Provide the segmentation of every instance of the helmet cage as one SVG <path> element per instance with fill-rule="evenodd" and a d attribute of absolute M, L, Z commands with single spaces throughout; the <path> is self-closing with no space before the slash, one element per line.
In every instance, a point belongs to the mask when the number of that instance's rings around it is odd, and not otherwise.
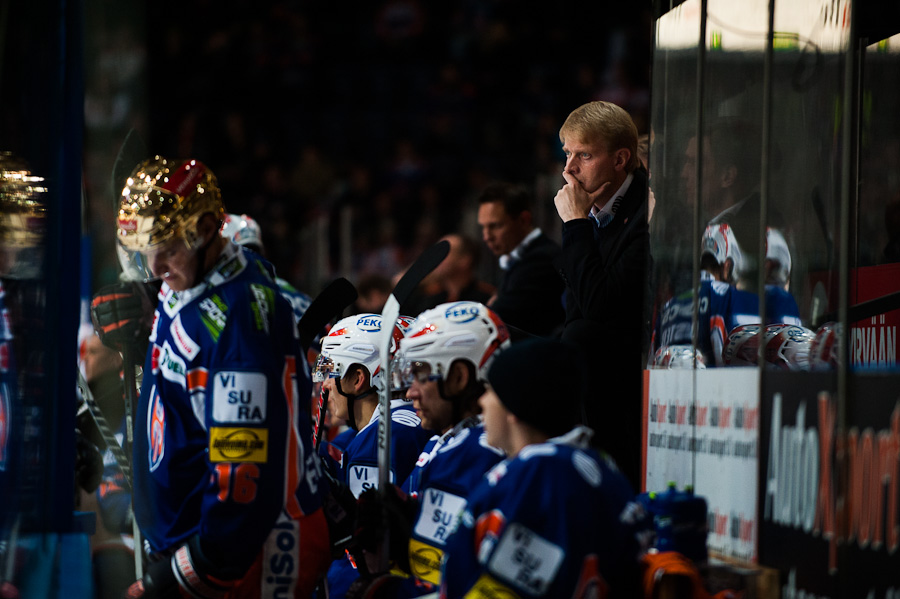
<path fill-rule="evenodd" d="M 224 216 L 224 208 L 216 178 L 204 164 L 195 160 L 173 161 L 158 156 L 140 163 L 128 178 L 120 198 L 117 221 L 117 239 L 121 250 L 118 255 L 127 276 L 149 279 L 153 276 L 149 269 L 149 256 L 139 257 L 135 254 L 152 254 L 174 239 L 182 238 L 188 249 L 193 251 L 199 249 L 203 241 L 198 230 L 198 222 L 204 214 L 211 213 L 220 222 Z"/>

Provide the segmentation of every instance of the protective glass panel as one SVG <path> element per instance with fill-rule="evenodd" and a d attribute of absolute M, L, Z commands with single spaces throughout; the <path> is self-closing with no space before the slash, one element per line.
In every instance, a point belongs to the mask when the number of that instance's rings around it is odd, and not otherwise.
<path fill-rule="evenodd" d="M 900 231 L 900 117 L 897 112 L 900 99 L 900 34 L 869 45 L 865 50 L 863 65 L 860 132 L 859 201 L 856 235 L 856 267 L 851 270 L 850 306 L 848 320 L 851 324 L 849 358 L 852 369 L 897 369 L 897 330 L 900 323 Z"/>
<path fill-rule="evenodd" d="M 839 221 L 841 192 L 847 185 L 842 179 L 842 109 L 848 30 L 842 15 L 847 4 L 811 0 L 806 2 L 776 3 L 775 20 L 775 44 L 772 73 L 772 124 L 768 163 L 769 169 L 767 234 L 764 261 L 766 292 L 766 323 L 802 324 L 802 330 L 779 327 L 769 329 L 767 360 L 770 367 L 793 370 L 828 369 L 830 351 L 825 351 L 828 337 L 834 349 L 834 325 L 820 329 L 823 342 L 815 344 L 815 333 L 825 321 L 837 320 L 827 313 L 837 311 Z"/>
<path fill-rule="evenodd" d="M 697 61 L 700 30 L 700 2 L 688 1 L 664 15 L 657 21 L 653 68 L 653 82 L 651 130 L 649 141 L 650 207 L 650 230 L 653 265 L 651 283 L 654 290 L 652 311 L 653 341 L 649 362 L 651 367 L 694 366 L 682 359 L 673 363 L 667 356 L 669 346 L 691 345 L 692 308 L 693 252 L 700 234 L 694 231 L 693 219 L 696 197 L 686 190 L 683 177 L 686 168 L 683 156 L 686 145 L 697 129 Z"/>

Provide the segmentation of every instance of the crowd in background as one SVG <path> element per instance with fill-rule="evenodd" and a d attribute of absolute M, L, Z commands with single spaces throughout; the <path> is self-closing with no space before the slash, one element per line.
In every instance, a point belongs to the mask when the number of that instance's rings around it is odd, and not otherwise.
<path fill-rule="evenodd" d="M 249 214 L 261 223 L 268 256 L 285 279 L 313 294 L 333 276 L 392 275 L 443 234 L 458 232 L 478 238 L 475 197 L 491 180 L 502 179 L 531 186 L 546 215 L 537 210 L 538 224 L 558 228 L 551 201 L 561 182 L 560 124 L 575 106 L 600 98 L 626 107 L 644 133 L 649 119 L 649 7 L 589 7 L 577 2 L 527 3 L 499 0 L 433 3 L 410 0 L 386 0 L 343 6 L 292 1 L 266 3 L 197 1 L 168 11 L 157 3 L 147 8 L 149 20 L 120 6 L 89 9 L 88 26 L 98 29 L 89 39 L 86 99 L 88 228 L 94 247 L 94 288 L 115 279 L 118 267 L 112 253 L 113 208 L 110 170 L 128 129 L 136 128 L 152 154 L 198 157 L 216 173 L 229 212 Z"/>

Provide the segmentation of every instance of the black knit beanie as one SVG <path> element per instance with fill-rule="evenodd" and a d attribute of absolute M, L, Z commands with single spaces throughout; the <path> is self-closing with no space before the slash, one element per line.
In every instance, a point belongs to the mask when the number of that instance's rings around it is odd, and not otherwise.
<path fill-rule="evenodd" d="M 514 344 L 499 354 L 495 359 L 487 375 L 488 381 L 504 406 L 520 420 L 553 437 L 566 433 L 581 421 L 581 403 L 586 392 L 587 372 L 585 360 L 581 352 L 573 344 L 558 339 L 530 338 Z"/>

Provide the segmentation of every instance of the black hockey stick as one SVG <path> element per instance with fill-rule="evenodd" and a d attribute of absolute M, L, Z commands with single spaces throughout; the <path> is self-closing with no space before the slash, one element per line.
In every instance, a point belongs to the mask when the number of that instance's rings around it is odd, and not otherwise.
<path fill-rule="evenodd" d="M 315 337 L 324 329 L 327 324 L 336 318 L 351 304 L 357 299 L 358 295 L 354 286 L 345 278 L 341 277 L 333 281 L 321 292 L 312 301 L 298 323 L 298 332 L 301 346 L 304 352 L 308 351 Z M 319 405 L 314 428 L 314 446 L 317 450 L 324 430 L 323 420 L 327 402 L 327 392 L 323 389 L 320 395 Z"/>
<path fill-rule="evenodd" d="M 449 241 L 443 240 L 425 250 L 401 277 L 387 301 L 382 311 L 382 323 L 381 338 L 378 345 L 380 352 L 380 365 L 384 382 L 380 391 L 379 404 L 378 453 L 378 478 L 379 490 L 383 497 L 385 509 L 387 509 L 387 487 L 390 482 L 391 458 L 390 438 L 391 434 L 391 415 L 390 408 L 392 380 L 391 374 L 390 351 L 393 329 L 399 315 L 400 307 L 425 277 L 433 271 L 445 258 L 449 254 L 450 246 Z M 389 522 L 387 512 L 384 516 L 385 530 L 380 561 L 381 571 L 387 571 L 389 560 Z"/>
<path fill-rule="evenodd" d="M 123 476 L 125 483 L 125 489 L 130 492 L 132 488 L 132 473 L 130 461 L 125 451 L 119 443 L 109 425 L 80 370 L 77 370 L 77 384 L 82 396 L 82 402 L 78 405 L 76 413 L 76 422 L 80 422 L 84 414 L 88 415 L 95 430 L 98 433 L 115 460 L 115 467 Z"/>
<path fill-rule="evenodd" d="M 127 133 L 118 153 L 112 169 L 111 184 L 114 202 L 118 203 L 119 197 L 128 177 L 137 165 L 149 157 L 149 150 L 136 130 L 132 128 Z"/>
<path fill-rule="evenodd" d="M 893 292 L 873 299 L 861 302 L 852 306 L 848 307 L 848 313 L 847 322 L 853 323 L 898 309 L 900 306 L 900 292 Z M 837 311 L 822 314 L 818 319 L 816 325 L 817 328 L 827 322 L 838 320 L 839 315 Z"/>
<path fill-rule="evenodd" d="M 125 391 L 126 446 L 130 452 L 133 446 L 134 430 L 134 420 L 133 416 L 137 405 L 137 387 L 135 373 L 135 362 L 132 348 L 126 347 L 123 353 L 123 375 Z M 141 533 L 136 516 L 132 522 L 134 544 L 135 550 L 135 569 L 136 577 L 140 580 L 143 576 L 143 545 Z"/>
<path fill-rule="evenodd" d="M 323 330 L 325 326 L 339 315 L 358 298 L 358 294 L 354 286 L 345 278 L 341 277 L 334 280 L 314 298 L 297 324 L 301 347 L 304 351 L 308 351 L 315 337 Z"/>

